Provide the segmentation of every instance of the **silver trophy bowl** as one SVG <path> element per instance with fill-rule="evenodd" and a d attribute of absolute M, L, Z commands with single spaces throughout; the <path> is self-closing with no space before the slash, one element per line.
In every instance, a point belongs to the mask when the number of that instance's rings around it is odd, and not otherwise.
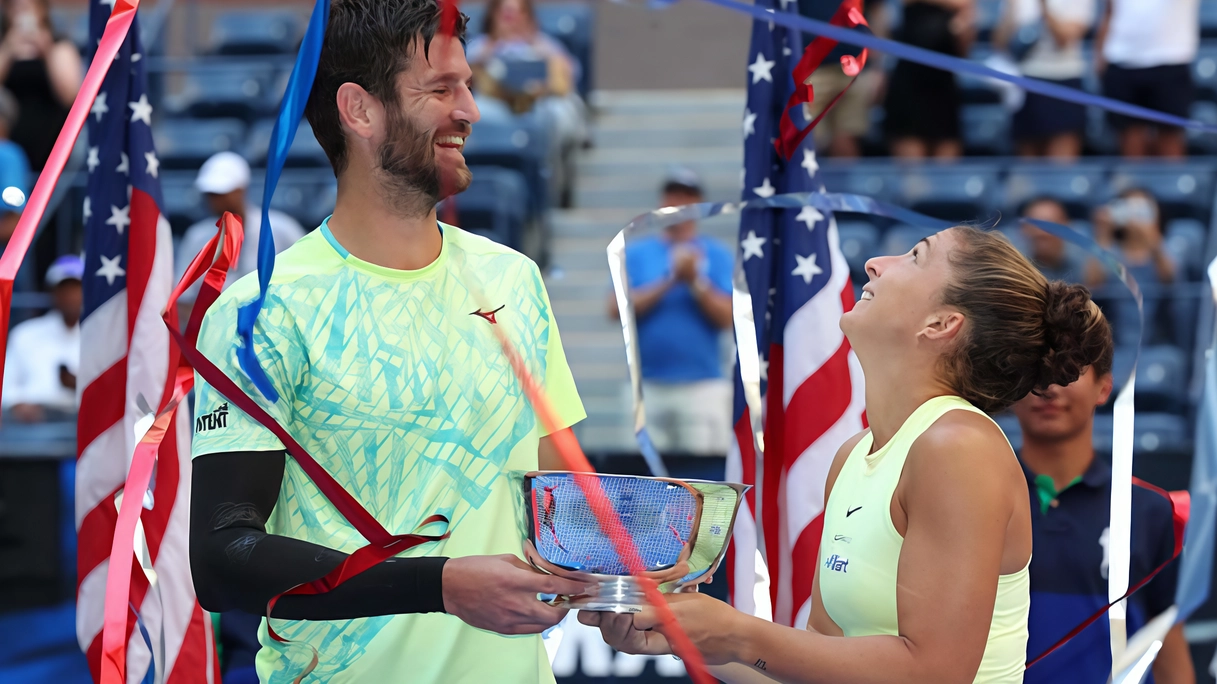
<path fill-rule="evenodd" d="M 586 478 L 604 493 L 643 562 L 642 579 L 656 583 L 662 593 L 686 591 L 710 578 L 724 556 L 742 496 L 750 487 L 742 484 L 666 478 L 557 471 L 540 471 L 524 474 L 523 487 L 528 517 L 528 537 L 524 549 L 526 559 L 538 570 L 594 583 L 596 591 L 587 595 L 558 597 L 553 601 L 574 609 L 634 614 L 647 605 L 643 584 L 618 555 L 618 543 L 603 530 L 577 478 Z"/>

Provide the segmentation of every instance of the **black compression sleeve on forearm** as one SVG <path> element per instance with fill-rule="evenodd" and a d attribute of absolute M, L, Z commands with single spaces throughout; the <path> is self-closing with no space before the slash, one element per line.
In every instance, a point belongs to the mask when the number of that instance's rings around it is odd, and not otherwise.
<path fill-rule="evenodd" d="M 267 452 L 231 452 L 205 455 L 194 459 L 190 524 L 190 565 L 199 602 L 205 609 L 216 612 L 234 609 L 264 615 L 270 599 L 301 584 L 319 579 L 339 565 L 348 555 L 306 541 L 266 533 L 265 524 L 278 498 L 285 470 L 285 451 Z M 275 606 L 273 617 L 304 620 L 332 620 L 406 613 L 443 612 L 442 572 L 446 557 L 391 558 L 352 578 L 330 592 L 315 595 L 282 597 Z"/>

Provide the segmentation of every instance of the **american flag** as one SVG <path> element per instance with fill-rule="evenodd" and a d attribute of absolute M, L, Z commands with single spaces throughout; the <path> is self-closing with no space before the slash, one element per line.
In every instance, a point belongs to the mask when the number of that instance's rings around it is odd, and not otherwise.
<path fill-rule="evenodd" d="M 169 335 L 160 317 L 173 285 L 171 230 L 159 207 L 163 206 L 157 157 L 153 145 L 145 68 L 137 18 L 109 71 L 88 116 L 88 193 L 84 202 L 85 238 L 84 304 L 79 378 L 80 396 L 75 506 L 78 541 L 77 634 L 96 682 L 99 678 L 106 577 L 117 515 L 115 496 L 124 484 L 133 452 L 169 379 Z M 129 601 L 147 630 L 151 651 L 132 618 L 127 624 L 128 682 L 217 682 L 210 621 L 195 599 L 188 561 L 188 521 L 190 480 L 189 417 L 176 419 L 160 449 L 154 481 L 144 500 L 137 550 L 151 570 L 145 572 L 139 559 L 120 559 L 114 562 L 134 563 Z M 115 1 L 90 3 L 90 38 L 97 45 Z"/>
<path fill-rule="evenodd" d="M 735 442 L 728 460 L 727 479 L 755 485 L 738 517 L 728 569 L 733 603 L 740 610 L 768 617 L 766 597 L 776 623 L 803 626 L 810 612 L 810 595 L 822 529 L 823 491 L 827 471 L 839 446 L 862 428 L 864 395 L 861 369 L 838 325 L 841 314 L 853 306 L 854 294 L 832 214 L 805 205 L 797 209 L 743 211 L 740 226 L 740 255 L 753 302 L 761 370 L 765 452 L 761 459 L 756 452 L 737 364 L 735 383 Z M 757 20 L 753 26 L 748 73 L 748 92 L 743 124 L 744 144 L 743 200 L 754 200 L 784 193 L 824 191 L 810 135 L 787 162 L 774 149 L 783 109 L 793 89 L 792 68 L 801 50 L 799 36 L 778 25 Z M 756 561 L 758 548 L 767 568 L 769 597 L 753 595 L 766 572 Z M 755 0 L 770 11 L 786 11 L 793 1 Z"/>

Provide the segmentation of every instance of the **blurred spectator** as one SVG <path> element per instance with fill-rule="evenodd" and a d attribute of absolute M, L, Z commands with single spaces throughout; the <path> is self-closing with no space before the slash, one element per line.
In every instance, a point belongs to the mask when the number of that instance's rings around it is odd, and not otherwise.
<path fill-rule="evenodd" d="M 30 175 L 30 169 L 26 154 L 21 147 L 8 138 L 19 116 L 19 106 L 11 93 L 0 87 L 0 247 L 6 244 L 16 228 L 17 222 L 25 203 L 26 190 Z"/>
<path fill-rule="evenodd" d="M 860 156 L 859 139 L 866 135 L 870 127 L 870 112 L 883 86 L 884 74 L 881 67 L 876 64 L 878 55 L 872 54 L 867 66 L 859 75 L 851 87 L 852 77 L 845 74 L 840 59 L 845 56 L 857 57 L 862 49 L 858 47 L 839 43 L 826 57 L 819 68 L 813 72 L 811 84 L 814 92 L 813 102 L 807 105 L 806 120 L 811 121 L 848 86 L 847 91 L 813 131 L 817 150 L 834 157 L 851 158 Z M 843 0 L 799 0 L 799 12 L 804 16 L 823 21 L 830 21 Z M 886 4 L 880 0 L 864 0 L 862 5 L 871 33 L 881 36 L 887 36 Z M 806 40 L 811 41 L 815 36 L 807 36 Z M 859 31 L 866 31 L 866 27 L 859 27 Z"/>
<path fill-rule="evenodd" d="M 580 145 L 587 139 L 585 105 L 575 90 L 581 67 L 560 42 L 539 30 L 531 0 L 490 0 L 485 11 L 483 34 L 471 41 L 467 49 L 467 58 L 474 72 L 477 100 L 483 121 L 505 121 L 515 114 L 522 114 L 536 109 L 547 121 L 563 148 Z"/>
<path fill-rule="evenodd" d="M 1095 456 L 1093 445 L 1093 420 L 1096 407 L 1106 403 L 1112 391 L 1111 348 L 1103 358 L 1069 386 L 1052 385 L 1041 395 L 1030 394 L 1013 407 L 1022 431 L 1023 444 L 1020 456 L 1030 491 L 1034 553 L 1030 564 L 1031 604 L 1028 626 L 1028 659 L 1037 657 L 1078 624 L 1108 603 L 1108 548 L 1112 470 L 1106 461 Z M 1107 682 L 1112 668 L 1108 622 L 1104 617 L 1025 673 L 1026 683 Z M 1132 500 L 1131 583 L 1139 582 L 1157 567 L 1170 559 L 1174 547 L 1171 505 L 1156 493 L 1134 486 Z M 1176 561 L 1128 599 L 1128 634 L 1173 605 L 1179 565 Z M 1182 622 L 1167 632 L 1149 680 L 1162 684 L 1194 684 L 1195 676 Z"/>
<path fill-rule="evenodd" d="M 962 154 L 960 111 L 961 107 L 961 92 L 954 73 L 902 60 L 897 62 L 889 79 L 885 101 L 885 132 L 894 156 L 908 158 L 930 157 L 955 158 Z M 902 42 L 937 52 L 966 57 L 973 37 L 975 9 L 974 0 L 903 0 L 903 16 L 901 25 L 894 37 Z"/>
<path fill-rule="evenodd" d="M 0 81 L 17 98 L 22 116 L 11 132 L 11 139 L 23 148 L 34 170 L 42 170 L 82 81 L 83 68 L 79 52 L 72 42 L 55 35 L 50 19 L 48 0 L 12 0 L 4 6 L 0 42 Z"/>
<path fill-rule="evenodd" d="M 236 263 L 231 269 L 225 283 L 226 287 L 239 278 L 257 269 L 257 248 L 260 234 L 261 208 L 247 203 L 247 190 L 250 180 L 250 167 L 244 158 L 234 152 L 220 152 L 209 158 L 201 167 L 195 183 L 214 215 L 199 221 L 187 229 L 178 245 L 175 256 L 175 280 L 179 280 L 193 259 L 217 231 L 217 221 L 224 211 L 230 212 L 243 221 L 244 241 Z M 297 221 L 285 213 L 272 209 L 269 213 L 276 251 L 281 252 L 303 236 L 305 232 Z M 179 298 L 179 315 L 184 325 L 200 286 L 196 284 Z"/>
<path fill-rule="evenodd" d="M 1199 39 L 1199 0 L 1108 0 L 1096 36 L 1096 70 L 1102 77 L 1104 94 L 1109 97 L 1181 117 L 1187 118 L 1195 95 L 1190 66 L 1196 57 Z M 1126 157 L 1158 156 L 1180 158 L 1187 155 L 1186 136 L 1182 128 L 1157 125 L 1109 112 L 1109 122 L 1118 130 L 1121 154 Z M 1157 132 L 1151 140 L 1151 129 Z"/>
<path fill-rule="evenodd" d="M 45 315 L 15 326 L 10 333 L 4 369 L 3 406 L 5 412 L 20 421 L 30 423 L 43 421 L 58 413 L 65 416 L 75 412 L 77 404 L 76 377 L 79 363 L 80 341 L 79 321 L 82 309 L 82 291 L 83 261 L 77 255 L 64 255 L 55 260 L 46 273 L 46 284 L 52 295 L 53 309 Z"/>
<path fill-rule="evenodd" d="M 1043 230 L 1028 222 L 1022 222 L 1021 231 L 1027 245 L 1028 255 L 1039 270 L 1050 280 L 1060 280 L 1068 282 L 1081 282 L 1085 274 L 1085 260 L 1062 239 Z M 1025 205 L 1022 217 L 1064 225 L 1069 224 L 1069 217 L 1064 207 L 1055 199 L 1048 197 L 1034 198 Z"/>
<path fill-rule="evenodd" d="M 1024 75 L 1083 90 L 1083 77 L 1087 68 L 1082 53 L 1082 40 L 1095 21 L 1095 0 L 1006 0 L 1001 19 L 992 39 L 996 48 L 1010 52 Z M 1022 105 L 1012 119 L 1012 135 L 1019 155 L 1027 157 L 1045 156 L 1062 159 L 1075 159 L 1080 155 L 1086 123 L 1086 111 L 1083 106 L 1026 91 Z"/>
<path fill-rule="evenodd" d="M 1141 286 L 1144 296 L 1144 312 L 1145 330 L 1139 340 L 1136 333 L 1137 312 L 1135 302 L 1125 292 L 1107 302 L 1103 296 L 1097 296 L 1115 327 L 1116 341 L 1119 345 L 1151 344 L 1161 342 L 1178 343 L 1178 321 L 1169 287 L 1180 281 L 1177 266 L 1164 247 L 1159 208 L 1154 196 L 1144 189 L 1132 188 L 1122 192 L 1112 201 L 1096 210 L 1094 216 L 1094 237 L 1101 246 L 1115 251 L 1129 272 Z M 1108 283 L 1107 272 L 1097 260 L 1090 258 L 1086 270 L 1086 284 L 1093 289 Z"/>
<path fill-rule="evenodd" d="M 687 221 L 667 227 L 664 235 L 636 240 L 627 246 L 626 256 L 630 293 L 636 318 L 649 431 L 659 451 L 725 455 L 730 437 L 731 386 L 723 376 L 719 350 L 720 332 L 732 326 L 731 308 L 732 252 L 724 246 L 698 234 L 697 222 Z M 662 188 L 662 205 L 668 207 L 699 203 L 703 198 L 700 180 L 692 171 L 677 168 Z M 610 295 L 607 309 L 611 318 L 619 318 L 616 298 Z"/>

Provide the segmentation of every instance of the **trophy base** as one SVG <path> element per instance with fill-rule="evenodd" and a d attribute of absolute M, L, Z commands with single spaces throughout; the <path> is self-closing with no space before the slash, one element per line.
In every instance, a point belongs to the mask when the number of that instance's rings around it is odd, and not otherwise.
<path fill-rule="evenodd" d="M 596 612 L 629 613 L 640 613 L 648 604 L 644 590 L 635 578 L 630 576 L 600 577 L 595 595 L 584 595 L 568 598 L 564 604 L 571 609 Z"/>

